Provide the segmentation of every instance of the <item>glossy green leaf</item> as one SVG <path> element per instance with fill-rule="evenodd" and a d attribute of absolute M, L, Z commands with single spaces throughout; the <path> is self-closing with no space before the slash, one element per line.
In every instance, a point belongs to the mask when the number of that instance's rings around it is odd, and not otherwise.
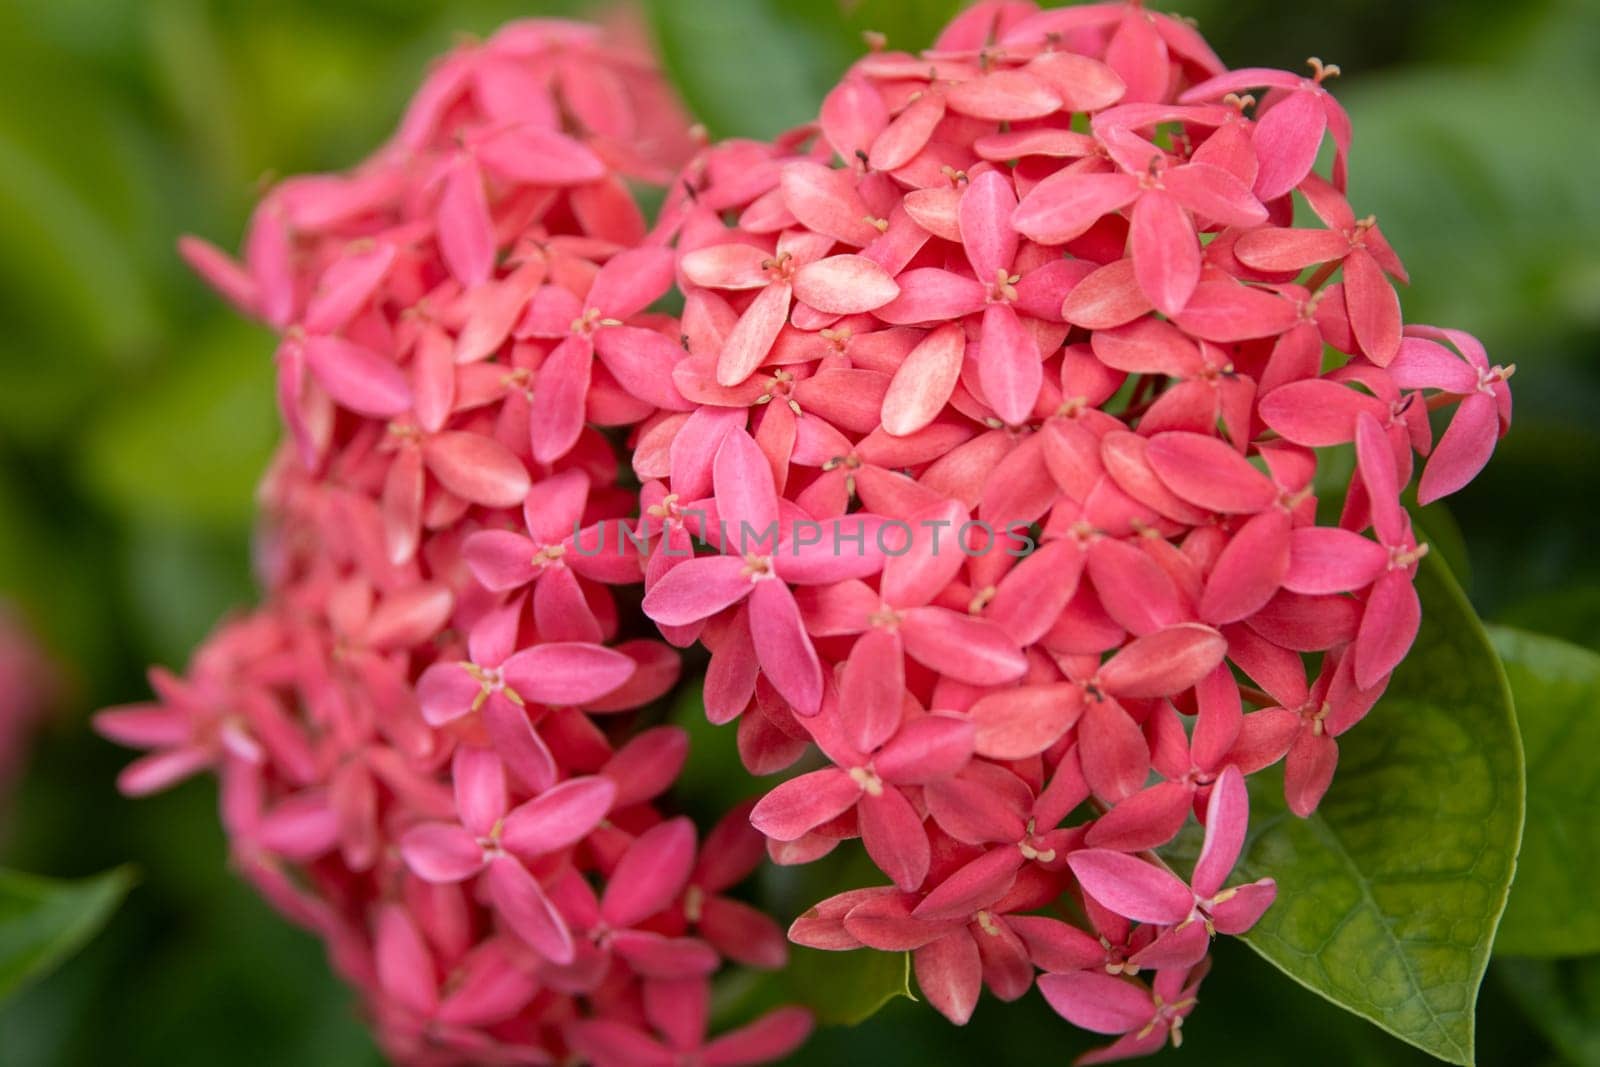
<path fill-rule="evenodd" d="M 654 0 L 648 6 L 652 28 L 666 68 L 695 117 L 715 136 L 768 137 L 813 118 L 833 78 L 851 57 L 830 30 L 819 27 L 817 18 L 782 11 L 764 0 Z"/>
<path fill-rule="evenodd" d="M 791 955 L 783 983 L 797 1001 L 811 1008 L 819 1023 L 826 1025 L 856 1025 L 870 1018 L 895 998 L 917 999 L 911 991 L 911 960 L 909 954 L 881 952 L 865 949 L 843 953 L 829 952 L 791 946 Z"/>
<path fill-rule="evenodd" d="M 1341 738 L 1340 771 L 1316 814 L 1302 821 L 1286 811 L 1279 778 L 1263 774 L 1252 785 L 1252 834 L 1238 872 L 1244 879 L 1273 876 L 1279 885 L 1278 901 L 1246 938 L 1249 944 L 1295 980 L 1410 1043 L 1454 1064 L 1473 1063 L 1475 1003 L 1514 869 L 1523 816 L 1523 779 L 1520 743 L 1505 678 L 1480 622 L 1443 564 L 1429 556 L 1418 575 L 1424 622 L 1416 644 L 1385 696 L 1364 722 Z"/>
<path fill-rule="evenodd" d="M 1490 634 L 1503 661 L 1515 700 L 1527 764 L 1527 821 L 1513 889 L 1495 945 L 1496 953 L 1527 956 L 1577 956 L 1600 951 L 1600 814 L 1600 655 L 1560 640 L 1496 626 Z"/>
<path fill-rule="evenodd" d="M 0 870 L 0 1001 L 12 993 L 25 982 L 48 971 L 78 949 L 96 933 L 116 909 L 132 884 L 132 874 L 127 868 L 120 868 L 79 881 L 60 881 Z"/>

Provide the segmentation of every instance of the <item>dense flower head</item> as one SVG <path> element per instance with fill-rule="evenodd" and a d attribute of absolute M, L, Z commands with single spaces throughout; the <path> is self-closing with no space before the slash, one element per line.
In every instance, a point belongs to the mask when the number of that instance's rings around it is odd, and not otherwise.
<path fill-rule="evenodd" d="M 1250 821 L 1246 777 L 1281 762 L 1287 806 L 1307 816 L 1332 782 L 1340 738 L 1372 709 L 1417 634 L 1419 542 L 1401 497 L 1415 478 L 1423 504 L 1470 482 L 1510 423 L 1509 375 L 1467 334 L 1404 322 L 1394 284 L 1407 276 L 1378 225 L 1347 202 L 1351 123 L 1327 87 L 1338 68 L 1227 71 L 1190 23 L 1125 2 L 1052 9 L 1001 0 L 967 10 L 921 55 L 874 49 L 825 98 L 816 121 L 775 139 L 699 146 L 646 58 L 593 29 L 549 20 L 516 24 L 436 65 L 390 143 L 354 171 L 281 182 L 254 213 L 241 262 L 194 240 L 183 251 L 223 293 L 280 331 L 278 401 L 291 438 L 263 482 L 259 554 L 266 604 L 220 628 L 181 677 L 153 671 L 157 703 L 103 712 L 102 733 L 148 752 L 123 773 L 130 794 L 213 769 L 237 863 L 281 909 L 325 938 L 338 968 L 362 988 L 387 1051 L 405 1063 L 741 1064 L 779 1058 L 805 1038 L 810 1016 L 788 1007 L 723 1036 L 708 1036 L 710 977 L 725 961 L 777 968 L 786 950 L 774 921 L 727 894 L 762 858 L 801 865 L 858 838 L 884 882 L 843 888 L 793 922 L 789 939 L 818 949 L 910 952 L 924 998 L 956 1024 L 969 1019 L 983 990 L 1013 1001 L 1035 986 L 1068 1022 L 1116 1040 L 1090 1060 L 1136 1056 L 1180 1039 L 1217 935 L 1246 932 L 1274 901 L 1275 883 L 1235 877 Z M 665 797 L 687 753 L 684 734 L 643 714 L 680 682 L 676 647 L 706 649 L 705 714 L 732 728 L 749 771 L 787 778 L 698 838 Z M 648 224 L 626 183 L 671 180 L 660 218 Z M 1179 872 L 1162 854 L 1194 818 L 1199 857 Z M 676 291 L 681 315 L 652 310 Z"/>
<path fill-rule="evenodd" d="M 724 895 L 760 861 L 760 838 L 741 811 L 713 830 L 701 855 L 695 826 L 659 803 L 687 756 L 685 734 L 642 714 L 678 681 L 678 655 L 642 633 L 623 587 L 643 576 L 637 551 L 585 551 L 602 521 L 627 519 L 635 503 L 605 430 L 688 405 L 671 385 L 678 324 L 647 310 L 672 285 L 672 251 L 652 244 L 628 182 L 664 183 L 692 151 L 687 121 L 641 50 L 582 24 L 531 20 L 459 49 L 435 66 L 388 145 L 347 174 L 292 178 L 271 189 L 252 218 L 241 263 L 194 239 L 181 246 L 193 265 L 244 309 L 280 330 L 278 399 L 291 439 L 264 480 L 258 558 L 267 602 L 218 628 L 182 675 L 152 671 L 156 702 L 102 712 L 97 727 L 114 740 L 150 751 L 123 772 L 122 789 L 140 795 L 205 769 L 218 774 L 234 862 L 278 908 L 325 939 L 335 966 L 362 990 L 382 1044 L 398 1062 L 426 1064 L 617 1062 L 618 1041 L 658 1047 L 670 1062 L 751 1063 L 783 1055 L 806 1036 L 810 1016 L 789 1008 L 720 1037 L 706 1038 L 708 980 L 727 958 L 764 969 L 783 964 L 786 943 L 775 921 Z"/>
<path fill-rule="evenodd" d="M 1115 1059 L 1177 1040 L 1213 934 L 1246 931 L 1274 899 L 1272 881 L 1229 885 L 1249 818 L 1244 777 L 1283 760 L 1288 806 L 1309 815 L 1331 782 L 1341 736 L 1371 709 L 1417 634 L 1419 544 L 1401 499 L 1421 455 L 1420 502 L 1458 490 L 1482 467 L 1511 416 L 1507 377 L 1466 334 L 1403 323 L 1394 283 L 1406 274 L 1374 218 L 1359 218 L 1345 196 L 1351 124 L 1326 85 L 1337 69 L 1313 60 L 1306 75 L 1225 68 L 1191 25 L 1133 2 L 1045 10 L 1006 1 L 969 9 L 921 56 L 878 50 L 858 62 L 826 97 L 816 122 L 773 143 L 712 145 L 690 165 L 670 204 L 687 351 L 674 380 L 696 411 L 656 415 L 634 457 L 649 528 L 717 526 L 715 553 L 651 560 L 644 608 L 675 644 L 699 638 L 712 653 L 705 704 L 715 722 L 737 719 L 741 752 L 753 773 L 806 768 L 773 788 L 751 813 L 777 863 L 805 863 L 856 837 L 890 884 L 845 891 L 794 924 L 792 938 L 820 948 L 910 951 L 926 999 L 957 1024 L 969 1018 L 982 988 L 1014 1000 L 1034 983 L 1071 1022 L 1121 1038 L 1103 1054 Z M 1187 881 L 1156 857 L 1195 815 L 1205 831 L 1201 860 Z M 728 547 L 729 527 L 776 532 L 769 544 Z M 1456 408 L 1437 442 L 1429 413 Z M 1318 503 L 1344 497 L 1343 513 L 1319 518 Z M 1353 446 L 1353 472 L 1332 453 Z"/>

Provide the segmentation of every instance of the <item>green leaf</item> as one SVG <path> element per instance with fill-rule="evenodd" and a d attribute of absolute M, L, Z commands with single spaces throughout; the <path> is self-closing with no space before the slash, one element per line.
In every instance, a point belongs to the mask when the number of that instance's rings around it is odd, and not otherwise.
<path fill-rule="evenodd" d="M 0 870 L 0 1001 L 11 994 L 25 982 L 48 971 L 78 949 L 100 929 L 120 903 L 134 880 L 129 868 L 120 868 L 79 881 L 60 881 Z"/>
<path fill-rule="evenodd" d="M 1575 956 L 1600 952 L 1600 806 L 1600 766 L 1594 755 L 1600 748 L 1600 655 L 1553 638 L 1496 626 L 1490 635 L 1504 662 L 1515 700 L 1527 762 L 1527 821 L 1513 889 L 1495 945 L 1496 953 L 1527 956 Z"/>
<path fill-rule="evenodd" d="M 814 118 L 823 96 L 851 56 L 834 33 L 839 20 L 789 16 L 765 0 L 655 0 L 648 4 L 651 25 L 666 68 L 695 117 L 715 136 L 769 137 Z"/>
<path fill-rule="evenodd" d="M 1443 563 L 1429 556 L 1417 575 L 1424 622 L 1415 646 L 1384 697 L 1364 722 L 1341 738 L 1340 772 L 1315 815 L 1299 820 L 1284 807 L 1280 779 L 1261 774 L 1252 785 L 1253 831 L 1238 872 L 1246 879 L 1276 877 L 1279 899 L 1245 940 L 1296 981 L 1408 1042 L 1452 1064 L 1473 1063 L 1475 1002 L 1510 885 L 1524 815 L 1521 749 L 1507 683 L 1483 628 Z"/>
<path fill-rule="evenodd" d="M 911 990 L 911 959 L 909 953 L 891 953 L 865 949 L 842 953 L 790 946 L 791 956 L 784 975 L 784 984 L 797 1001 L 810 1007 L 820 1024 L 854 1026 L 870 1018 L 891 1001 L 898 998 L 917 999 Z"/>

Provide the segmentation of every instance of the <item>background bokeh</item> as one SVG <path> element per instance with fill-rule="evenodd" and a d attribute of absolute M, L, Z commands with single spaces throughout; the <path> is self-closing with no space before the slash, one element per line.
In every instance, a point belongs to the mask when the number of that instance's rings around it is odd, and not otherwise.
<path fill-rule="evenodd" d="M 136 804 L 117 797 L 111 780 L 126 756 L 86 732 L 91 708 L 144 696 L 144 663 L 178 664 L 219 615 L 252 599 L 248 542 L 254 482 L 276 438 L 269 336 L 237 318 L 184 272 L 172 248 L 176 234 L 194 231 L 232 247 L 260 185 L 276 174 L 348 166 L 386 136 L 431 55 L 509 18 L 578 8 L 533 0 L 430 3 L 419 0 L 4 0 L 0 23 L 0 593 L 32 624 L 60 668 L 65 696 L 40 737 L 27 774 L 0 808 L 0 867 L 79 876 L 132 860 L 141 882 L 104 934 L 77 958 L 0 1009 L 0 1065 L 376 1064 L 348 993 L 328 975 L 316 942 L 281 922 L 228 872 L 209 779 Z M 1183 0 L 1229 65 L 1299 66 L 1312 53 L 1344 68 L 1335 90 L 1356 119 L 1352 202 L 1378 215 L 1416 282 L 1403 296 L 1408 320 L 1458 325 L 1482 336 L 1497 363 L 1516 362 L 1516 425 L 1483 478 L 1424 519 L 1486 619 L 1528 626 L 1600 649 L 1600 558 L 1591 552 L 1600 497 L 1600 144 L 1600 5 L 1589 0 L 1322 0 Z M 888 30 L 892 45 L 920 47 L 956 5 L 944 0 L 657 0 L 650 21 L 691 102 L 714 133 L 770 134 L 810 113 L 869 27 Z M 1169 1063 L 1409 1063 L 1426 1059 L 1294 986 L 1240 944 L 1222 945 L 1199 1012 Z M 968 1029 L 954 1032 L 922 1005 L 900 1001 L 859 1029 L 821 1033 L 803 1063 L 1063 1063 L 1080 1045 L 1036 996 L 1009 1008 L 987 1000 Z M 1502 960 L 1491 967 L 1479 1013 L 1481 1063 L 1600 1063 L 1600 963 Z"/>

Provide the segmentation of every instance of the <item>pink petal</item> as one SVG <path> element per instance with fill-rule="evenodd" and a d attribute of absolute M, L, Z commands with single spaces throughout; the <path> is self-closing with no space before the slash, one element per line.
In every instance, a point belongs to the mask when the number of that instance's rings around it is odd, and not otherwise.
<path fill-rule="evenodd" d="M 1068 855 L 1068 864 L 1086 893 L 1117 914 L 1134 921 L 1170 925 L 1183 921 L 1193 910 L 1194 898 L 1188 886 L 1171 873 L 1135 856 L 1103 849 L 1082 849 Z"/>
<path fill-rule="evenodd" d="M 628 326 L 613 326 L 598 331 L 594 340 L 596 351 L 606 367 L 629 394 L 654 406 L 666 410 L 683 410 L 689 407 L 673 383 L 672 370 L 685 353 L 681 347 L 658 331 Z"/>
<path fill-rule="evenodd" d="M 776 841 L 796 841 L 810 831 L 853 807 L 861 795 L 861 788 L 844 772 L 835 767 L 805 774 L 782 783 L 766 794 L 751 812 L 751 823 L 766 836 Z"/>
<path fill-rule="evenodd" d="M 1101 218 L 1132 203 L 1140 194 L 1139 180 L 1127 174 L 1087 174 L 1068 172 L 1055 175 L 1039 183 L 1022 198 L 1011 219 L 1012 226 L 1026 237 L 1043 244 L 1063 244 L 1083 234 Z"/>
<path fill-rule="evenodd" d="M 452 275 L 465 289 L 484 284 L 493 273 L 497 244 L 483 186 L 483 178 L 471 156 L 462 153 L 451 165 L 447 173 L 435 216 L 440 253 Z"/>
<path fill-rule="evenodd" d="M 1020 425 L 1029 418 L 1044 378 L 1038 345 L 1011 305 L 993 302 L 984 312 L 978 364 L 979 380 L 986 399 L 1003 421 L 1010 425 Z"/>
<path fill-rule="evenodd" d="M 844 667 L 840 681 L 838 715 L 852 745 L 864 752 L 873 751 L 891 737 L 900 726 L 905 690 L 903 654 L 895 634 L 880 628 L 874 628 L 861 636 L 856 642 Z"/>
<path fill-rule="evenodd" d="M 513 507 L 521 504 L 531 485 L 528 473 L 522 462 L 508 449 L 493 438 L 481 434 L 459 431 L 448 431 L 429 436 L 423 446 L 423 454 L 429 470 L 446 489 L 468 501 L 487 507 Z"/>
<path fill-rule="evenodd" d="M 303 348 L 307 364 L 313 376 L 335 402 L 359 414 L 377 418 L 385 418 L 405 413 L 410 409 L 412 398 L 409 384 L 399 367 L 379 353 L 342 338 L 314 334 L 304 339 Z"/>
<path fill-rule="evenodd" d="M 953 678 L 977 685 L 998 685 L 1013 681 L 1023 674 L 1027 664 L 1017 642 L 1001 628 L 988 621 L 941 608 L 917 608 L 905 613 L 902 629 L 902 637 L 907 653 L 920 662 Z"/>
<path fill-rule="evenodd" d="M 1398 295 L 1371 253 L 1361 246 L 1352 250 L 1343 262 L 1344 292 L 1352 329 L 1363 352 L 1378 366 L 1386 366 L 1397 354 L 1401 340 L 1401 310 Z"/>
<path fill-rule="evenodd" d="M 821 703 L 823 681 L 821 667 L 815 650 L 806 634 L 794 596 L 782 582 L 770 579 L 756 583 L 750 597 L 750 628 L 757 656 L 768 679 L 781 696 L 801 715 L 815 714 Z"/>
<path fill-rule="evenodd" d="M 678 817 L 658 824 L 641 834 L 624 855 L 608 882 L 602 901 L 602 916 L 614 929 L 634 926 L 668 908 L 682 893 L 693 866 L 695 850 L 695 828 L 686 817 Z"/>
<path fill-rule="evenodd" d="M 1199 610 L 1202 620 L 1218 626 L 1246 618 L 1264 606 L 1279 589 L 1290 566 L 1292 518 L 1282 508 L 1272 508 L 1253 517 L 1236 531 L 1216 561 L 1202 594 Z"/>
<path fill-rule="evenodd" d="M 966 335 L 959 323 L 947 323 L 923 338 L 895 371 L 888 390 L 883 396 L 883 430 L 898 437 L 908 437 L 934 421 L 949 400 L 962 371 L 962 358 L 966 351 Z"/>
<path fill-rule="evenodd" d="M 1249 804 L 1244 778 L 1237 767 L 1230 766 L 1223 771 L 1214 785 L 1207 804 L 1204 842 L 1191 880 L 1195 894 L 1204 898 L 1215 896 L 1231 872 L 1243 847 L 1248 824 Z"/>
<path fill-rule="evenodd" d="M 1354 532 L 1334 527 L 1305 527 L 1293 531 L 1291 538 L 1290 567 L 1284 577 L 1283 586 L 1294 592 L 1310 595 L 1324 595 L 1363 589 L 1377 579 L 1387 566 L 1388 554 L 1381 545 Z"/>
<path fill-rule="evenodd" d="M 1319 92 L 1297 91 L 1288 94 L 1259 117 L 1254 130 L 1253 139 L 1261 166 L 1255 185 L 1255 192 L 1263 200 L 1273 200 L 1289 192 L 1305 178 L 1314 165 L 1327 124 L 1326 115 Z"/>
<path fill-rule="evenodd" d="M 1268 213 L 1246 185 L 1233 174 L 1223 168 L 1202 162 L 1195 162 L 1169 170 L 1163 177 L 1163 184 L 1183 206 L 1210 223 L 1245 228 L 1258 226 L 1267 221 Z"/>
<path fill-rule="evenodd" d="M 982 968 L 976 943 L 966 930 L 959 929 L 914 952 L 913 963 L 919 989 L 931 1005 L 955 1025 L 964 1025 L 970 1020 L 982 988 Z"/>
<path fill-rule="evenodd" d="M 700 1057 L 706 1067 L 743 1067 L 782 1060 L 798 1049 L 810 1034 L 813 1025 L 811 1013 L 799 1007 L 786 1007 L 770 1012 L 753 1022 L 724 1034 L 706 1045 Z"/>
<path fill-rule="evenodd" d="M 916 890 L 926 878 L 931 856 L 929 843 L 920 818 L 899 788 L 886 787 L 875 796 L 870 790 L 861 794 L 857 810 L 863 845 L 874 863 L 902 890 L 908 892 Z"/>
<path fill-rule="evenodd" d="M 1193 222 L 1174 196 L 1162 190 L 1152 189 L 1144 192 L 1133 207 L 1130 237 L 1135 273 L 1141 287 L 1158 311 L 1171 318 L 1182 311 L 1200 281 L 1201 253 Z"/>
<path fill-rule="evenodd" d="M 1091 971 L 1042 975 L 1038 981 L 1039 989 L 1054 1010 L 1073 1025 L 1095 1033 L 1120 1034 L 1136 1031 L 1154 1018 L 1155 1014 L 1148 991 L 1133 981 Z"/>
<path fill-rule="evenodd" d="M 894 300 L 900 293 L 899 287 L 891 276 L 878 264 L 861 255 L 835 255 L 804 266 L 795 273 L 793 288 L 795 298 L 816 309 L 831 314 L 856 314 L 874 310 Z"/>
<path fill-rule="evenodd" d="M 1121 100 L 1126 90 L 1123 80 L 1108 66 L 1091 58 L 1066 51 L 1054 51 L 1041 54 L 1029 62 L 1025 69 L 1051 86 L 1061 99 L 1061 110 L 1073 112 L 1094 112 L 1110 106 Z"/>
<path fill-rule="evenodd" d="M 502 823 L 501 841 L 508 850 L 528 859 L 563 849 L 579 841 L 596 828 L 611 808 L 617 792 L 615 784 L 607 777 L 590 776 L 571 779 L 554 786 L 506 814 Z"/>
<path fill-rule="evenodd" d="M 563 706 L 583 704 L 606 695 L 626 682 L 636 670 L 635 661 L 621 652 L 588 643 L 558 642 L 538 645 L 514 654 L 503 663 L 501 671 L 506 683 L 527 701 L 539 704 Z"/>
<path fill-rule="evenodd" d="M 1168 488 L 1185 500 L 1211 511 L 1248 514 L 1264 510 L 1276 501 L 1278 492 L 1272 481 L 1225 442 L 1215 437 L 1186 432 L 1166 432 L 1152 436 L 1145 453 L 1150 465 Z"/>
<path fill-rule="evenodd" d="M 974 177 L 961 195 L 959 210 L 960 238 L 975 275 L 980 282 L 993 283 L 1000 274 L 1010 274 L 1018 243 L 1017 233 L 1011 228 L 1010 217 L 1017 204 L 1015 188 L 1010 180 L 1000 172 L 991 170 Z"/>
<path fill-rule="evenodd" d="M 986 851 L 951 874 L 916 905 L 913 913 L 917 918 L 929 921 L 956 919 L 965 920 L 978 910 L 994 903 L 1007 893 L 1024 861 L 1022 853 L 1014 847 L 999 847 Z"/>
<path fill-rule="evenodd" d="M 420 878 L 432 883 L 445 884 L 460 882 L 479 872 L 485 866 L 483 849 L 471 834 L 459 826 L 442 823 L 425 823 L 408 830 L 400 840 L 400 852 L 407 866 Z"/>
<path fill-rule="evenodd" d="M 463 746 L 456 750 L 451 767 L 457 809 L 464 827 L 475 836 L 487 837 L 506 813 L 507 803 L 505 768 L 499 757 L 489 750 Z"/>
<path fill-rule="evenodd" d="M 1415 639 L 1420 623 L 1420 602 L 1410 576 L 1402 570 L 1387 571 L 1374 585 L 1362 617 L 1354 648 L 1357 685 L 1364 690 L 1377 686 L 1403 660 Z"/>
<path fill-rule="evenodd" d="M 753 586 L 742 559 L 731 556 L 711 556 L 687 560 L 666 573 L 650 589 L 643 600 L 643 610 L 654 622 L 669 626 L 680 626 L 706 619 L 750 595 Z"/>
<path fill-rule="evenodd" d="M 374 941 L 374 963 L 378 979 L 385 993 L 407 1008 L 423 1016 L 431 1015 L 438 1006 L 438 990 L 433 963 L 425 943 L 403 907 L 388 904 L 379 914 Z"/>
<path fill-rule="evenodd" d="M 761 290 L 724 341 L 717 363 L 717 383 L 725 387 L 738 385 L 751 375 L 765 360 L 788 317 L 792 298 L 791 286 L 786 283 L 775 283 Z"/>
<path fill-rule="evenodd" d="M 973 705 L 968 713 L 976 728 L 974 745 L 977 754 L 988 758 L 1007 760 L 1023 759 L 1045 751 L 1065 734 L 1077 721 L 1083 710 L 1082 688 L 1072 683 L 1023 686 L 990 694 Z"/>
<path fill-rule="evenodd" d="M 575 954 L 571 934 L 565 922 L 551 903 L 538 883 L 517 860 L 502 854 L 490 863 L 486 878 L 489 896 L 500 919 L 541 956 L 553 963 L 560 965 L 572 962 Z"/>
<path fill-rule="evenodd" d="M 533 410 L 530 426 L 530 441 L 535 459 L 542 463 L 552 463 L 572 449 L 582 431 L 592 371 L 592 346 L 587 338 L 574 336 L 562 341 L 549 355 L 539 369 L 535 384 Z"/>
<path fill-rule="evenodd" d="M 877 318 L 892 325 L 907 325 L 948 321 L 973 313 L 984 307 L 987 294 L 985 285 L 963 275 L 932 267 L 919 267 L 901 273 L 896 280 L 900 290 L 899 297 L 875 310 Z"/>
<path fill-rule="evenodd" d="M 1500 428 L 1496 397 L 1482 392 L 1475 392 L 1463 400 L 1428 461 L 1418 487 L 1418 502 L 1425 505 L 1458 491 L 1471 481 L 1486 466 L 1498 439 Z"/>
<path fill-rule="evenodd" d="M 1135 639 L 1102 665 L 1097 675 L 1103 688 L 1114 695 L 1130 698 L 1147 698 L 1173 695 L 1193 685 L 1220 663 L 1227 650 L 1227 640 L 1215 630 L 1199 624 L 1181 624 Z"/>
<path fill-rule="evenodd" d="M 1289 441 L 1310 447 L 1323 447 L 1346 443 L 1354 439 L 1357 415 L 1365 412 L 1376 418 L 1387 418 L 1387 406 L 1379 399 L 1337 382 L 1321 378 L 1288 383 L 1268 392 L 1261 399 L 1260 414 L 1263 421 Z"/>
<path fill-rule="evenodd" d="M 543 129 L 531 124 L 522 124 L 503 130 L 477 145 L 477 153 L 485 168 L 510 181 L 540 185 L 579 185 L 605 177 L 606 165 L 597 155 L 578 141 L 554 130 Z"/>

